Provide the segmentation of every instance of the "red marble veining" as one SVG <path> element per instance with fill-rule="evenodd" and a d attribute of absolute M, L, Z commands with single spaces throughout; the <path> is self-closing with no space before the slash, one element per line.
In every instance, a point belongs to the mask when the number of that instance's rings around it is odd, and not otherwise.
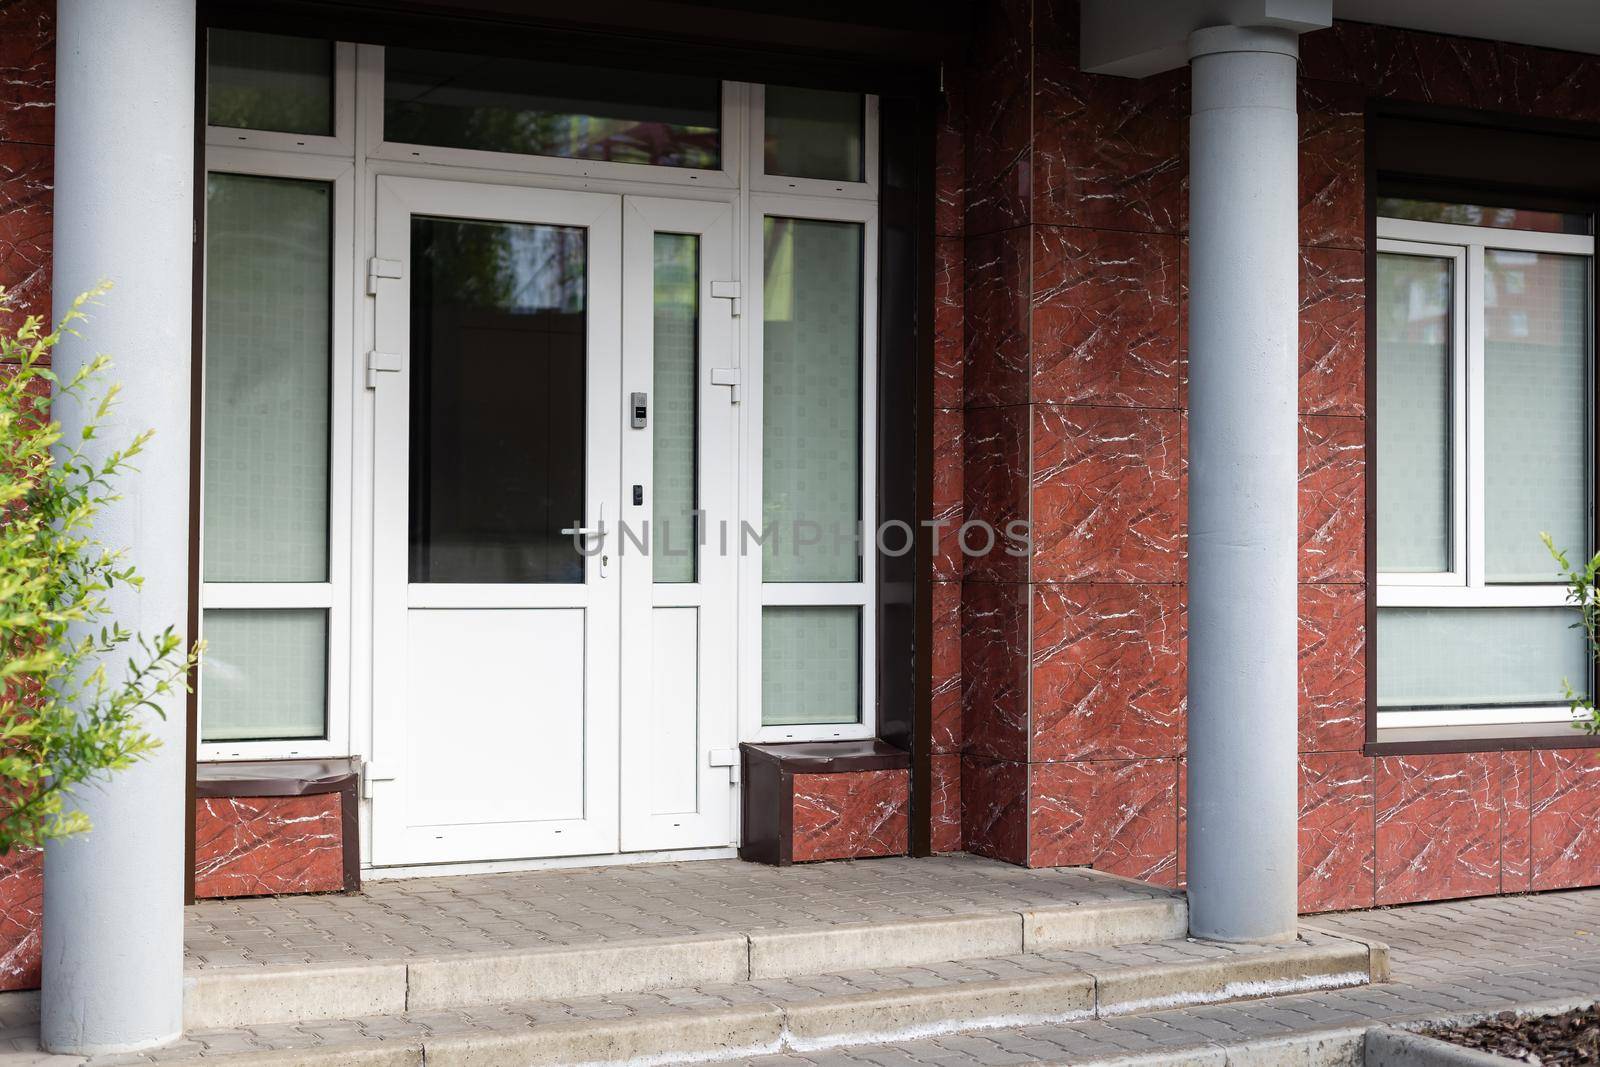
<path fill-rule="evenodd" d="M 909 813 L 909 770 L 889 769 L 822 774 L 794 774 L 793 841 L 792 859 L 796 862 L 906 854 L 908 847 Z"/>
<path fill-rule="evenodd" d="M 934 203 L 935 213 L 934 234 L 944 237 L 957 237 L 964 233 L 966 169 L 965 164 L 964 128 L 966 111 L 965 75 L 957 70 L 949 69 L 945 73 L 945 93 L 936 117 Z"/>
<path fill-rule="evenodd" d="M 1356 753 L 1303 754 L 1300 764 L 1299 848 L 1299 903 L 1302 913 L 1371 907 L 1375 896 L 1373 815 L 1374 799 L 1373 759 Z"/>
<path fill-rule="evenodd" d="M 1179 237 L 1039 225 L 1034 228 L 1032 349 L 1032 397 L 1035 402 L 1091 403 L 1141 407 L 1175 407 L 1184 358 L 1183 299 Z"/>
<path fill-rule="evenodd" d="M 1050 583 L 1033 586 L 1032 760 L 1117 759 L 1179 755 L 1184 751 L 1186 699 L 1183 624 L 1177 585 L 1099 585 Z"/>
<path fill-rule="evenodd" d="M 51 321 L 51 275 L 53 179 L 53 150 L 47 145 L 0 143 L 0 283 L 12 297 L 10 318 L 19 325 L 21 316 L 32 314 Z"/>
<path fill-rule="evenodd" d="M 1300 85 L 1299 222 L 1301 244 L 1358 249 L 1366 247 L 1364 131 L 1365 93 L 1357 87 L 1348 85 L 1302 81 Z"/>
<path fill-rule="evenodd" d="M 962 591 L 961 634 L 964 751 L 993 759 L 1026 761 L 1028 757 L 1028 602 L 1030 586 L 1019 583 L 967 583 Z"/>
<path fill-rule="evenodd" d="M 966 87 L 965 160 L 965 232 L 969 235 L 989 233 L 1026 223 L 1029 219 L 1032 151 L 1032 0 L 999 0 L 985 5 L 971 42 L 972 74 Z"/>
<path fill-rule="evenodd" d="M 965 454 L 963 436 L 965 417 L 961 410 L 937 409 L 933 415 L 934 454 L 933 461 L 932 518 L 937 524 L 937 547 L 934 551 L 933 572 L 936 579 L 958 580 L 962 577 L 964 564 L 959 547 L 958 536 L 965 512 L 964 487 Z"/>
<path fill-rule="evenodd" d="M 963 292 L 965 321 L 964 348 L 965 406 L 1020 405 L 1028 400 L 1030 313 L 1030 236 L 1025 227 L 967 238 L 964 245 Z"/>
<path fill-rule="evenodd" d="M 1361 587 L 1345 585 L 1301 586 L 1299 590 L 1299 699 L 1300 749 L 1307 752 L 1358 751 L 1365 742 L 1365 662 L 1366 644 L 1365 593 Z"/>
<path fill-rule="evenodd" d="M 1385 904 L 1499 893 L 1501 881 L 1502 768 L 1499 752 L 1380 756 L 1376 762 L 1376 904 Z"/>
<path fill-rule="evenodd" d="M 932 585 L 932 611 L 933 615 L 931 657 L 932 678 L 931 682 L 932 722 L 931 750 L 940 753 L 958 753 L 962 745 L 962 585 L 957 581 L 934 581 Z"/>
<path fill-rule="evenodd" d="M 1307 416 L 1301 419 L 1299 501 L 1300 554 L 1299 581 L 1310 583 L 1362 583 L 1365 577 L 1365 422 L 1361 419 L 1325 416 Z"/>
<path fill-rule="evenodd" d="M 0 84 L 5 88 L 0 94 L 0 141 L 52 145 L 54 129 L 54 52 L 55 0 L 9 0 L 0 4 Z"/>
<path fill-rule="evenodd" d="M 1503 753 L 1501 774 L 1503 811 L 1501 860 L 1502 866 L 1502 893 L 1525 892 L 1532 888 L 1532 762 L 1535 754 L 1527 751 L 1509 751 Z M 1590 863 L 1591 879 L 1600 882 L 1600 860 Z"/>
<path fill-rule="evenodd" d="M 1006 539 L 1006 531 L 1029 516 L 1027 461 L 1029 408 L 1021 407 L 967 409 L 963 422 L 964 466 L 963 475 L 964 523 L 988 523 L 987 531 L 979 524 L 965 532 L 965 547 L 961 548 L 962 531 L 948 528 L 940 531 L 941 549 L 935 551 L 936 558 L 942 550 L 960 551 L 967 581 L 1025 581 L 1029 573 L 1025 539 L 1020 543 Z"/>
<path fill-rule="evenodd" d="M 1032 163 L 1035 222 L 1136 231 L 1176 233 L 1187 228 L 1187 170 L 1186 148 L 1189 113 L 1189 79 L 1186 67 L 1142 80 L 1081 73 L 1061 50 L 1040 48 L 1036 71 L 1036 134 Z"/>
<path fill-rule="evenodd" d="M 42 923 L 43 895 L 42 852 L 36 851 L 15 852 L 0 858 L 0 991 L 38 988 L 41 962 L 40 928 Z"/>
<path fill-rule="evenodd" d="M 344 888 L 340 793 L 331 793 L 297 797 L 233 798 L 202 798 L 196 801 L 195 895 L 205 898 L 336 891 Z"/>
<path fill-rule="evenodd" d="M 958 237 L 938 237 L 934 243 L 934 407 L 939 408 L 959 408 L 964 406 L 965 327 L 964 322 L 964 278 L 966 242 Z"/>
<path fill-rule="evenodd" d="M 1028 783 L 1028 764 L 1020 762 L 990 760 L 969 754 L 962 757 L 961 790 L 963 837 L 967 851 L 1018 864 L 1027 863 Z"/>
<path fill-rule="evenodd" d="M 962 850 L 961 756 L 957 753 L 933 754 L 931 761 L 932 794 L 930 807 L 931 847 L 935 852 L 953 852 Z"/>
<path fill-rule="evenodd" d="M 1034 407 L 1033 494 L 1034 580 L 1044 581 L 1172 582 L 1182 578 L 1184 511 L 1181 493 L 1180 417 L 1175 411 L 1043 405 Z"/>
<path fill-rule="evenodd" d="M 1555 749 L 1532 753 L 1531 817 L 1532 889 L 1540 890 L 1600 884 L 1600 751 L 1593 749 Z"/>
<path fill-rule="evenodd" d="M 1089 865 L 1104 871 L 1168 886 L 1176 884 L 1177 760 L 1151 760 L 1038 763 L 1032 764 L 1029 806 L 1029 866 Z"/>
<path fill-rule="evenodd" d="M 1300 412 L 1327 415 L 1363 415 L 1365 411 L 1365 254 L 1355 249 L 1304 248 L 1301 255 L 1300 312 Z"/>
<path fill-rule="evenodd" d="M 1307 79 L 1352 82 L 1377 95 L 1402 100 L 1589 122 L 1600 118 L 1600 57 L 1526 45 L 1433 34 L 1376 25 L 1340 21 L 1331 28 L 1301 37 L 1302 72 Z"/>

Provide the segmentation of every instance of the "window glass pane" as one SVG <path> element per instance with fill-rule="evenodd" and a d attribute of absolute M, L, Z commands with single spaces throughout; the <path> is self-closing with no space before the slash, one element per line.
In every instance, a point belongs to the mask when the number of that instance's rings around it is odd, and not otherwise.
<path fill-rule="evenodd" d="M 1485 254 L 1485 573 L 1490 582 L 1548 582 L 1561 580 L 1538 534 L 1546 530 L 1573 559 L 1588 557 L 1589 493 L 1589 262 L 1583 257 L 1489 249 Z"/>
<path fill-rule="evenodd" d="M 328 578 L 331 187 L 320 182 L 212 173 L 207 182 L 203 514 L 203 575 L 209 582 L 322 582 Z"/>
<path fill-rule="evenodd" d="M 390 142 L 713 170 L 720 166 L 721 82 L 709 77 L 599 68 L 528 60 L 392 47 L 385 49 L 384 139 Z"/>
<path fill-rule="evenodd" d="M 772 175 L 856 182 L 864 180 L 864 99 L 862 94 L 777 86 L 765 87 L 765 172 Z"/>
<path fill-rule="evenodd" d="M 768 217 L 764 220 L 763 463 L 764 580 L 768 582 L 814 582 L 857 581 L 861 575 L 857 528 L 861 519 L 862 231 L 861 224 Z"/>
<path fill-rule="evenodd" d="M 599 515 L 584 515 L 587 232 L 581 228 L 416 217 L 412 218 L 410 492 L 410 581 L 460 583 L 583 582 L 583 557 L 564 528 L 594 524 Z"/>
<path fill-rule="evenodd" d="M 1451 570 L 1452 465 L 1451 461 L 1452 263 L 1451 259 L 1392 254 L 1378 255 L 1377 358 L 1377 476 L 1378 570 L 1389 572 L 1438 572 Z"/>
<path fill-rule="evenodd" d="M 207 645 L 200 666 L 201 736 L 205 742 L 321 738 L 326 736 L 327 661 L 327 611 L 320 609 L 230 609 L 203 611 L 202 630 Z"/>
<path fill-rule="evenodd" d="M 1580 693 L 1588 688 L 1588 657 L 1582 630 L 1569 628 L 1579 617 L 1571 608 L 1384 608 L 1379 611 L 1377 629 L 1378 704 L 1385 708 L 1460 708 L 1494 706 L 1565 706 L 1564 678 Z"/>
<path fill-rule="evenodd" d="M 214 126 L 328 136 L 334 133 L 333 95 L 334 79 L 334 44 L 329 41 L 221 29 L 208 31 L 207 123 Z"/>
<path fill-rule="evenodd" d="M 1377 203 L 1378 214 L 1385 217 L 1505 229 L 1514 229 L 1556 233 L 1587 234 L 1591 232 L 1590 216 L 1583 214 L 1482 205 L 1438 202 L 1392 197 L 1379 197 Z"/>
<path fill-rule="evenodd" d="M 850 606 L 768 607 L 762 611 L 762 721 L 765 726 L 857 723 L 861 718 L 861 608 Z"/>
<path fill-rule="evenodd" d="M 652 557 L 655 582 L 694 582 L 696 575 L 696 448 L 698 357 L 699 236 L 659 233 L 654 237 L 653 350 L 653 454 Z"/>

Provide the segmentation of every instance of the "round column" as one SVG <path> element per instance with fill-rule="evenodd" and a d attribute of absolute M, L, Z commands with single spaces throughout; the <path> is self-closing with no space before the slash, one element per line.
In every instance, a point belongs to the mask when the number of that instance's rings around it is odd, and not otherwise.
<path fill-rule="evenodd" d="M 123 547 L 145 578 L 141 592 L 118 591 L 110 600 L 116 619 L 135 632 L 156 633 L 170 626 L 185 629 L 188 573 L 189 410 L 195 78 L 195 0 L 58 0 L 53 294 L 57 314 L 101 278 L 116 286 L 57 353 L 56 364 L 64 378 L 97 352 L 109 353 L 117 363 L 109 378 L 123 385 L 120 405 L 100 441 L 118 445 L 145 428 L 157 435 L 118 488 L 123 498 L 103 511 L 95 533 L 107 546 Z M 149 728 L 162 745 L 150 758 L 100 784 L 79 789 L 77 801 L 93 822 L 93 832 L 46 847 L 41 1038 L 50 1052 L 86 1054 L 136 1050 L 172 1041 L 182 1032 L 183 866 L 185 861 L 186 725 L 182 694 L 165 701 L 165 720 L 149 715 Z M 71 440 L 84 412 L 65 403 L 57 409 Z"/>
<path fill-rule="evenodd" d="M 1289 30 L 1231 27 L 1206 28 L 1191 34 L 1192 104 L 1190 147 L 1188 562 L 1188 884 L 1191 931 L 1197 937 L 1227 941 L 1281 941 L 1295 936 L 1297 906 L 1297 514 L 1298 422 L 1297 39 Z"/>

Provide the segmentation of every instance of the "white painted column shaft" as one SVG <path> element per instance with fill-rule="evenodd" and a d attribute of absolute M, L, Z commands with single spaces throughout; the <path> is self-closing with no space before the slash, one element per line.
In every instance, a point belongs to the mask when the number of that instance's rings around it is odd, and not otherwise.
<path fill-rule="evenodd" d="M 111 377 L 123 385 L 121 405 L 102 439 L 118 446 L 143 429 L 156 428 L 157 436 L 119 487 L 124 498 L 104 511 L 95 532 L 107 546 L 124 547 L 145 578 L 142 592 L 112 597 L 115 616 L 129 629 L 154 634 L 171 625 L 184 630 L 187 596 L 190 354 L 195 52 L 195 0 L 58 0 L 53 294 L 58 316 L 76 295 L 104 277 L 116 287 L 56 355 L 63 378 L 99 351 L 117 362 Z M 186 772 L 184 703 L 180 695 L 166 702 L 164 722 L 151 716 L 151 730 L 163 744 L 153 757 L 78 795 L 95 828 L 83 837 L 50 844 L 46 851 L 43 951 L 42 1038 L 51 1051 L 86 1054 L 151 1047 L 176 1038 L 182 1030 L 182 910 Z M 70 404 L 57 409 L 71 438 L 83 415 Z"/>
<path fill-rule="evenodd" d="M 1268 941 L 1292 938 L 1297 925 L 1297 495 L 1298 293 L 1296 37 L 1287 30 L 1215 27 L 1191 34 L 1192 108 L 1190 147 L 1189 438 L 1189 586 L 1188 885 L 1193 935 L 1227 941 Z"/>

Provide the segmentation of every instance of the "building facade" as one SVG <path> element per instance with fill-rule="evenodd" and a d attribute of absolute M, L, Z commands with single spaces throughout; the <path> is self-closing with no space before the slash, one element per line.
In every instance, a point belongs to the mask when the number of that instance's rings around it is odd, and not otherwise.
<path fill-rule="evenodd" d="M 765 863 L 967 851 L 1033 867 L 1084 865 L 1167 886 L 1190 886 L 1202 935 L 1272 938 L 1299 913 L 1600 884 L 1600 749 L 1571 726 L 1564 684 L 1591 693 L 1594 669 L 1540 532 L 1580 558 L 1595 551 L 1595 211 L 1600 202 L 1600 41 L 1559 34 L 1553 12 L 1512 35 L 1440 5 L 1237 4 L 1226 17 L 1165 3 L 1136 28 L 1111 3 L 1023 0 L 847 15 L 602 5 L 587 24 L 534 3 L 177 3 L 134 29 L 78 0 L 0 0 L 0 276 L 18 313 L 48 314 L 100 275 L 118 284 L 86 331 L 129 381 L 123 420 L 163 434 L 128 538 L 154 586 L 143 623 L 179 621 L 208 642 L 194 700 L 169 715 L 165 753 L 94 813 L 100 831 L 45 864 L 29 854 L 0 860 L 0 989 L 38 985 L 41 919 L 119 862 L 97 838 L 170 866 L 150 893 L 222 896 L 349 889 L 364 877 L 741 855 Z M 115 136 L 119 91 L 163 101 L 164 141 Z M 101 188 L 135 160 L 158 195 L 107 203 Z M 152 88 L 150 39 L 181 57 Z"/>

